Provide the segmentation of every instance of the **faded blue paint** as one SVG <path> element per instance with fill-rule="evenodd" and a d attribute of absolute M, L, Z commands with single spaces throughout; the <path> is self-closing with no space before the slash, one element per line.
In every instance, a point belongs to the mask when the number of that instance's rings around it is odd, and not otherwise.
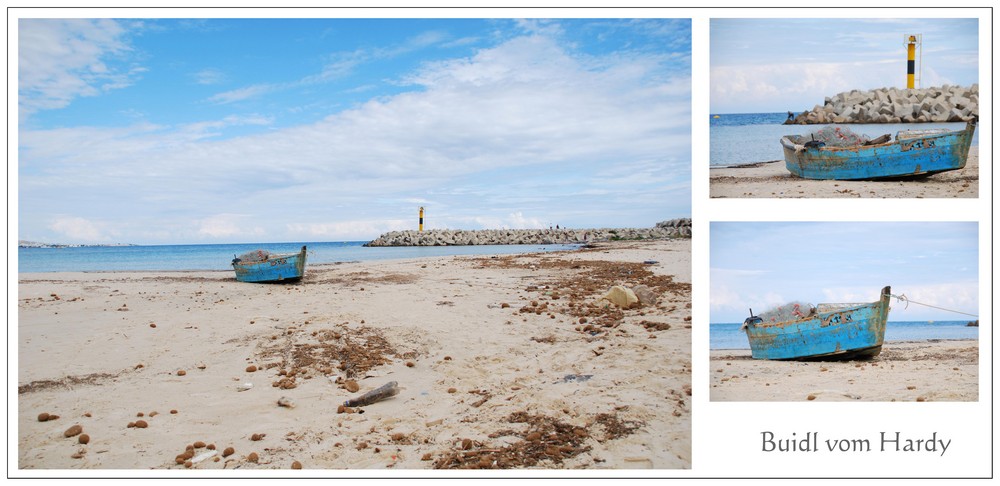
<path fill-rule="evenodd" d="M 299 253 L 276 255 L 270 255 L 267 260 L 260 262 L 245 263 L 234 261 L 233 265 L 237 280 L 243 282 L 265 282 L 288 281 L 299 279 L 304 276 L 306 259 L 306 248 L 304 245 Z"/>
<path fill-rule="evenodd" d="M 817 313 L 808 317 L 777 323 L 764 323 L 759 317 L 753 316 L 745 321 L 745 328 L 750 344 L 752 357 L 756 359 L 786 360 L 793 359 L 841 359 L 853 357 L 871 357 L 878 354 L 883 343 L 889 306 L 890 286 L 882 290 L 880 301 L 840 308 L 834 311 Z"/>
<path fill-rule="evenodd" d="M 976 121 L 970 121 L 965 129 L 956 131 L 941 130 L 898 131 L 895 141 L 877 145 L 838 148 L 834 147 L 806 148 L 794 142 L 800 141 L 799 136 L 788 135 L 781 139 L 787 169 L 796 176 L 809 179 L 859 180 L 932 174 L 945 171 L 960 169 L 965 166 L 976 125 Z"/>

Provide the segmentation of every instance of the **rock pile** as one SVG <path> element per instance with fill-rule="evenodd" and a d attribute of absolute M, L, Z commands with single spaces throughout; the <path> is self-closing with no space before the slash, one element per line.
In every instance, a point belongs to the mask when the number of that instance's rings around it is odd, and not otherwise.
<path fill-rule="evenodd" d="M 658 223 L 652 228 L 586 229 L 511 229 L 489 230 L 431 230 L 420 232 L 411 230 L 389 232 L 364 245 L 370 247 L 397 246 L 443 246 L 466 245 L 507 245 L 530 244 L 569 244 L 619 240 L 661 239 L 691 236 L 691 221 L 688 217 Z"/>
<path fill-rule="evenodd" d="M 867 91 L 854 90 L 826 98 L 823 106 L 817 105 L 812 109 L 786 121 L 785 124 L 871 123 L 963 122 L 978 116 L 978 83 L 968 87 L 944 85 L 940 87 L 917 89 L 883 88 Z"/>

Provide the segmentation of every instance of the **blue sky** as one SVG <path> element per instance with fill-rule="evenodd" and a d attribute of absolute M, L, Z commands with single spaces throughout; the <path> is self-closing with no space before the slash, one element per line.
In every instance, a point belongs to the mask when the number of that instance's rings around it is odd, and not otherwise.
<path fill-rule="evenodd" d="M 804 111 L 823 104 L 825 98 L 853 89 L 866 90 L 884 87 L 906 88 L 907 56 L 904 35 L 922 34 L 922 69 L 918 68 L 923 88 L 946 84 L 968 86 L 979 82 L 978 19 L 824 19 L 710 19 L 710 109 L 712 113 L 747 113 Z"/>
<path fill-rule="evenodd" d="M 710 240 L 710 323 L 743 322 L 752 307 L 757 314 L 775 306 L 795 301 L 812 303 L 869 302 L 877 300 L 881 289 L 890 284 L 894 295 L 904 295 L 912 301 L 977 315 L 979 311 L 978 288 L 978 224 L 965 222 L 893 223 L 867 222 L 795 222 L 791 223 L 749 222 L 712 222 Z M 975 318 L 910 303 L 892 301 L 889 321 L 950 320 L 971 320 Z"/>
<path fill-rule="evenodd" d="M 418 207 L 425 207 L 425 228 L 626 227 L 650 227 L 659 221 L 691 215 L 691 20 L 653 19 L 28 19 L 18 19 L 18 239 L 64 243 L 130 243 L 143 244 L 367 240 L 391 230 L 416 229 Z"/>

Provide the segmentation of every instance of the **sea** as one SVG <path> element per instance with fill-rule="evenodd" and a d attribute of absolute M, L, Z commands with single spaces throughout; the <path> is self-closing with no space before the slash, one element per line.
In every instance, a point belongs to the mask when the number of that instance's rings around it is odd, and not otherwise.
<path fill-rule="evenodd" d="M 710 166 L 719 167 L 784 160 L 780 139 L 786 135 L 804 135 L 818 130 L 824 125 L 782 125 L 788 117 L 786 113 L 714 114 L 710 116 Z M 897 132 L 905 130 L 943 128 L 954 130 L 961 130 L 967 125 L 963 122 L 953 123 L 888 124 L 855 124 L 841 125 L 856 133 L 861 133 L 873 138 L 889 133 L 895 138 Z M 971 144 L 978 145 L 979 131 L 978 126 Z"/>
<path fill-rule="evenodd" d="M 453 246 L 379 247 L 364 247 L 364 241 L 347 242 L 319 242 L 177 245 L 121 246 L 95 246 L 44 248 L 18 248 L 18 273 L 55 272 L 147 271 L 226 270 L 231 270 L 231 262 L 234 257 L 253 250 L 264 249 L 272 253 L 296 253 L 303 245 L 307 246 L 307 261 L 309 265 L 328 263 L 466 255 L 493 255 L 556 251 L 576 249 L 581 245 L 487 245 Z"/>
<path fill-rule="evenodd" d="M 968 321 L 889 321 L 886 326 L 885 341 L 925 341 L 933 339 L 949 340 L 960 339 L 978 339 L 978 327 L 967 326 Z M 739 330 L 743 323 L 719 323 L 710 325 L 709 329 L 710 339 L 710 349 L 750 349 L 749 343 L 744 331 Z"/>

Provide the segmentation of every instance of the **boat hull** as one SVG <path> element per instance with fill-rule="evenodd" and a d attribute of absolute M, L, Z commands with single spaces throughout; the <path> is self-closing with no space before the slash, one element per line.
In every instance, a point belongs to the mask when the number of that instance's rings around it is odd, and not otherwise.
<path fill-rule="evenodd" d="M 784 360 L 822 360 L 869 359 L 879 354 L 883 343 L 889 304 L 890 287 L 884 287 L 879 301 L 842 307 L 828 311 L 821 311 L 809 317 L 774 323 L 761 322 L 759 318 L 745 327 L 750 344 L 752 358 L 757 359 Z"/>
<path fill-rule="evenodd" d="M 976 124 L 970 121 L 964 130 L 928 132 L 914 136 L 907 136 L 905 131 L 898 134 L 896 141 L 878 145 L 837 148 L 833 147 L 809 148 L 795 144 L 790 135 L 781 139 L 787 170 L 796 176 L 809 179 L 834 180 L 861 180 L 904 177 L 933 174 L 965 167 Z"/>
<path fill-rule="evenodd" d="M 299 253 L 279 255 L 271 255 L 267 260 L 260 262 L 234 262 L 233 267 L 238 281 L 259 283 L 268 282 L 283 282 L 299 280 L 305 275 L 306 247 L 304 246 Z"/>

